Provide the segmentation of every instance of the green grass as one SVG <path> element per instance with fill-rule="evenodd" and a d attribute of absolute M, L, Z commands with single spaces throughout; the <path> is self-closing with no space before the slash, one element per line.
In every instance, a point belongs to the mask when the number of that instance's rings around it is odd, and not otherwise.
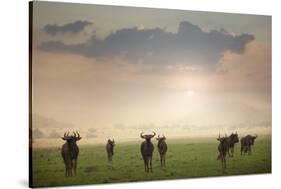
<path fill-rule="evenodd" d="M 207 139 L 189 140 L 185 139 L 179 140 L 167 140 L 168 146 L 168 151 L 166 157 L 166 168 L 161 168 L 155 140 L 153 142 L 155 147 L 153 159 L 153 173 L 145 173 L 143 162 L 140 152 L 140 144 L 136 143 L 131 143 L 117 144 L 112 165 L 107 162 L 106 156 L 105 147 L 96 145 L 90 146 L 80 146 L 80 152 L 78 161 L 77 176 L 73 177 L 64 177 L 64 166 L 59 149 L 37 149 L 33 151 L 33 183 L 34 187 L 50 186 L 90 184 L 109 183 L 171 179 L 188 178 L 214 176 L 220 176 L 265 173 L 271 173 L 271 141 L 270 137 L 259 137 L 256 141 L 252 151 L 252 155 L 241 156 L 239 150 L 240 144 L 236 145 L 234 157 L 227 159 L 227 169 L 223 172 L 221 168 L 221 162 L 216 159 L 218 154 L 217 149 L 218 143 L 214 140 Z"/>

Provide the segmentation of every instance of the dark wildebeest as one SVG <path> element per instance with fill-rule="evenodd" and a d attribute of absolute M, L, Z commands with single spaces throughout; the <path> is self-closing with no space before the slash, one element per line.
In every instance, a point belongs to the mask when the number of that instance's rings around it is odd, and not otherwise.
<path fill-rule="evenodd" d="M 233 157 L 234 151 L 234 147 L 235 143 L 238 143 L 239 141 L 238 135 L 237 132 L 234 134 L 233 133 L 228 137 L 228 141 L 229 147 L 228 152 L 229 158 L 230 156 Z M 230 149 L 230 154 L 229 152 Z"/>
<path fill-rule="evenodd" d="M 227 136 L 223 137 L 220 137 L 220 134 L 219 137 L 216 139 L 221 143 L 218 146 L 219 155 L 218 155 L 217 159 L 220 159 L 222 163 L 222 167 L 223 169 L 226 168 L 226 155 L 228 151 L 229 147 L 228 138 Z"/>
<path fill-rule="evenodd" d="M 257 135 L 255 136 L 248 135 L 242 138 L 241 139 L 241 151 L 240 149 L 241 155 L 242 155 L 246 153 L 248 153 L 249 156 L 251 153 L 251 146 L 255 145 L 254 144 L 254 142 L 257 137 Z"/>
<path fill-rule="evenodd" d="M 108 139 L 106 146 L 106 150 L 109 163 L 110 162 L 112 162 L 112 158 L 114 154 L 114 149 L 115 143 L 114 139 L 112 140 Z"/>
<path fill-rule="evenodd" d="M 145 168 L 145 172 L 149 172 L 149 169 L 152 173 L 152 158 L 154 147 L 151 141 L 151 140 L 156 134 L 154 131 L 152 135 L 151 134 L 143 135 L 143 131 L 140 135 L 141 139 L 142 138 L 146 140 L 141 144 L 141 152 L 144 162 Z"/>
<path fill-rule="evenodd" d="M 77 141 L 81 139 L 80 135 L 77 131 L 72 133 L 74 134 L 70 136 L 69 135 L 69 131 L 66 135 L 66 132 L 62 138 L 62 139 L 66 141 L 63 145 L 61 150 L 61 154 L 63 158 L 65 166 L 65 176 L 72 176 L 73 174 L 76 175 L 77 161 L 78 156 L 79 152 L 79 149 L 76 143 Z"/>
<path fill-rule="evenodd" d="M 161 138 L 159 134 L 158 137 L 155 139 L 158 140 L 158 144 L 157 144 L 159 155 L 160 155 L 161 167 L 166 167 L 165 158 L 167 150 L 167 145 L 165 141 L 166 139 L 166 138 L 163 134 L 163 138 L 162 136 Z"/>

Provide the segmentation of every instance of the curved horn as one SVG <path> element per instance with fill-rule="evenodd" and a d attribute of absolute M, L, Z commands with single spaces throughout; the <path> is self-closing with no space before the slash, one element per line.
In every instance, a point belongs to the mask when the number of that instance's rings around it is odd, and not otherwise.
<path fill-rule="evenodd" d="M 66 136 L 67 138 L 66 133 L 66 131 L 63 136 L 62 138 L 61 136 L 62 140 L 66 140 Z"/>
<path fill-rule="evenodd" d="M 78 138 L 81 138 L 79 133 L 80 132 L 76 131 Z"/>
<path fill-rule="evenodd" d="M 69 130 L 67 133 L 67 138 L 69 135 Z"/>
<path fill-rule="evenodd" d="M 73 130 L 74 137 L 76 138 L 76 134 Z"/>
<path fill-rule="evenodd" d="M 220 134 L 219 132 L 219 135 L 217 139 L 218 140 L 220 140 L 221 139 Z"/>
<path fill-rule="evenodd" d="M 140 135 L 141 138 L 145 138 L 143 134 L 143 132 L 141 132 Z"/>
<path fill-rule="evenodd" d="M 153 137 L 157 134 L 153 131 L 154 134 L 151 136 Z"/>

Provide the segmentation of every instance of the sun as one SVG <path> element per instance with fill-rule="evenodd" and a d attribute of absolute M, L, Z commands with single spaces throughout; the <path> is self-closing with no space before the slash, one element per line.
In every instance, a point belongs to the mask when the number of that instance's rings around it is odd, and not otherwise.
<path fill-rule="evenodd" d="M 185 92 L 185 94 L 186 92 L 187 96 L 191 96 L 189 97 L 194 96 L 195 92 L 192 90 L 188 90 Z"/>

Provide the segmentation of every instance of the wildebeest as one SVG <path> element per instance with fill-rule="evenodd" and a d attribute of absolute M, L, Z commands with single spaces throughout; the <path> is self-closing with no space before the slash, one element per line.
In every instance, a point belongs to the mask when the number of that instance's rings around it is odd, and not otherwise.
<path fill-rule="evenodd" d="M 145 172 L 149 172 L 149 169 L 152 173 L 152 158 L 154 147 L 151 141 L 151 140 L 156 134 L 154 131 L 153 134 L 149 134 L 143 135 L 143 131 L 140 135 L 141 138 L 145 139 L 145 141 L 141 143 L 141 148 L 140 148 L 143 159 L 144 160 Z"/>
<path fill-rule="evenodd" d="M 166 141 L 165 143 L 166 138 L 163 134 L 163 138 L 162 136 L 161 138 L 159 134 L 158 137 L 155 139 L 158 140 L 158 144 L 157 144 L 159 155 L 160 155 L 161 167 L 166 167 L 166 166 L 165 158 L 166 154 L 168 148 L 167 147 Z"/>
<path fill-rule="evenodd" d="M 220 134 L 219 137 L 216 139 L 221 143 L 218 146 L 218 148 L 219 154 L 217 159 L 220 159 L 222 163 L 222 167 L 223 169 L 226 168 L 226 154 L 228 151 L 229 147 L 228 138 L 227 136 L 223 137 L 220 137 Z"/>
<path fill-rule="evenodd" d="M 248 153 L 249 156 L 251 153 L 251 146 L 255 145 L 254 144 L 254 142 L 257 137 L 257 134 L 256 136 L 248 135 L 242 138 L 241 139 L 241 151 L 240 149 L 241 155 L 242 155 L 246 153 Z"/>
<path fill-rule="evenodd" d="M 70 136 L 68 131 L 67 135 L 66 132 L 62 138 L 62 139 L 66 141 L 63 145 L 61 150 L 61 154 L 63 158 L 65 166 L 65 176 L 72 176 L 73 174 L 76 175 L 77 161 L 77 160 L 79 153 L 79 149 L 76 143 L 77 141 L 81 140 L 80 134 L 77 131 L 72 133 L 74 134 Z"/>
<path fill-rule="evenodd" d="M 109 163 L 110 162 L 112 162 L 112 158 L 114 154 L 114 149 L 115 143 L 114 139 L 112 140 L 108 139 L 106 146 L 106 150 Z"/>
<path fill-rule="evenodd" d="M 233 132 L 228 138 L 228 146 L 229 144 L 228 155 L 232 157 L 233 157 L 234 151 L 234 147 L 235 143 L 238 143 L 239 141 L 238 135 L 236 131 L 235 135 Z M 230 149 L 230 154 L 229 152 Z"/>

